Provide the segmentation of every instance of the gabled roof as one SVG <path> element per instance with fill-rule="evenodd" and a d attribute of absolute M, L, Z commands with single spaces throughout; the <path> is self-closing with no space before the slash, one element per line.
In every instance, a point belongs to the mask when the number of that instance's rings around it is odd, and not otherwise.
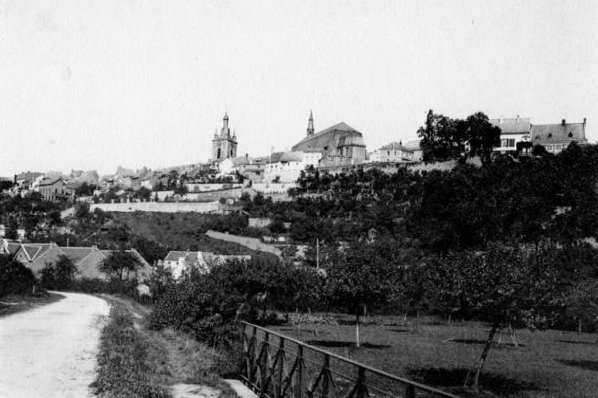
<path fill-rule="evenodd" d="M 61 247 L 61 249 L 68 258 L 75 264 L 83 259 L 93 252 L 93 247 Z"/>
<path fill-rule="evenodd" d="M 420 141 L 421 140 L 411 140 L 413 141 L 409 141 L 402 145 L 408 150 L 414 151 L 418 150 L 421 150 Z"/>
<path fill-rule="evenodd" d="M 170 251 L 165 258 L 164 261 L 177 261 L 181 258 L 185 258 L 187 253 L 188 252 L 182 251 Z"/>
<path fill-rule="evenodd" d="M 56 177 L 58 178 L 46 179 L 42 180 L 39 184 L 39 186 L 46 186 L 53 185 L 59 182 L 65 183 L 63 182 L 65 181 L 61 178 L 63 177 Z"/>
<path fill-rule="evenodd" d="M 533 125 L 531 129 L 532 141 L 552 141 L 569 140 L 584 141 L 586 140 L 585 131 L 585 123 L 562 123 L 560 124 L 555 124 Z"/>
<path fill-rule="evenodd" d="M 335 132 L 353 133 L 361 136 L 361 133 L 345 123 L 341 122 L 336 124 L 318 132 L 312 135 L 305 137 L 298 143 L 293 146 L 292 150 L 299 150 L 303 151 L 309 148 L 300 148 L 294 149 L 308 142 L 313 141 L 319 141 L 318 138 L 325 136 L 330 133 Z"/>
<path fill-rule="evenodd" d="M 407 151 L 411 152 L 413 150 L 408 148 L 407 148 L 401 144 L 396 142 L 393 142 L 389 144 L 381 147 L 380 150 L 396 150 Z"/>
<path fill-rule="evenodd" d="M 51 243 L 47 243 L 41 244 L 43 243 L 36 244 L 27 243 L 23 244 L 20 244 L 19 247 L 23 252 L 29 261 L 33 261 L 41 256 L 45 252 L 46 252 L 51 245 L 54 245 Z"/>
<path fill-rule="evenodd" d="M 531 118 L 501 118 L 499 119 L 490 119 L 489 121 L 491 124 L 500 128 L 502 133 L 507 134 L 518 134 L 529 133 L 531 126 Z"/>

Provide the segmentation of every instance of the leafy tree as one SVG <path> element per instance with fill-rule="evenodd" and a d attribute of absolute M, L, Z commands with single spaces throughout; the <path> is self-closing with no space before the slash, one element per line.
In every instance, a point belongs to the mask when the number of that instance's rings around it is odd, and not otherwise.
<path fill-rule="evenodd" d="M 75 275 L 78 271 L 76 267 L 68 257 L 61 254 L 55 264 L 47 263 L 41 274 L 41 283 L 45 288 L 63 290 L 71 287 L 75 277 Z"/>
<path fill-rule="evenodd" d="M 465 133 L 466 127 L 463 121 L 455 120 L 440 114 L 434 114 L 432 110 L 429 110 L 426 117 L 425 125 L 418 130 L 418 135 L 421 140 L 421 145 L 423 152 L 424 161 L 449 159 L 459 157 L 465 150 L 466 137 Z"/>
<path fill-rule="evenodd" d="M 467 138 L 470 148 L 470 156 L 480 156 L 484 165 L 490 162 L 493 148 L 500 145 L 500 136 L 501 132 L 500 128 L 490 124 L 488 117 L 483 112 L 478 112 L 466 118 L 466 130 Z"/>
<path fill-rule="evenodd" d="M 124 250 L 114 250 L 99 264 L 99 270 L 116 280 L 125 280 L 129 279 L 129 275 L 141 267 L 141 264 L 137 257 L 132 253 Z"/>
<path fill-rule="evenodd" d="M 385 239 L 372 242 L 358 241 L 349 244 L 345 247 L 339 248 L 330 260 L 326 267 L 328 293 L 334 303 L 345 308 L 350 313 L 355 315 L 355 325 L 356 347 L 360 347 L 360 317 L 366 310 L 371 311 L 388 304 L 393 291 L 398 283 L 398 268 L 395 262 L 397 257 L 397 243 L 390 239 Z"/>
<path fill-rule="evenodd" d="M 4 255 L 0 255 L 0 297 L 2 297 L 13 294 L 29 294 L 33 292 L 36 284 L 36 280 L 31 270 L 10 256 Z"/>
<path fill-rule="evenodd" d="M 432 260 L 430 277 L 433 283 L 435 297 L 448 308 L 458 308 L 463 313 L 490 324 L 490 331 L 477 365 L 471 386 L 475 391 L 479 390 L 479 379 L 495 334 L 498 330 L 506 325 L 525 326 L 532 328 L 540 328 L 550 326 L 559 303 L 555 296 L 560 279 L 557 270 L 550 266 L 549 256 L 531 257 L 518 249 L 499 247 L 492 247 L 487 253 L 468 252 L 452 253 Z M 464 385 L 469 384 L 469 373 Z"/>
<path fill-rule="evenodd" d="M 75 205 L 74 217 L 80 220 L 84 220 L 88 218 L 90 214 L 90 207 L 89 203 L 84 202 L 80 202 Z"/>

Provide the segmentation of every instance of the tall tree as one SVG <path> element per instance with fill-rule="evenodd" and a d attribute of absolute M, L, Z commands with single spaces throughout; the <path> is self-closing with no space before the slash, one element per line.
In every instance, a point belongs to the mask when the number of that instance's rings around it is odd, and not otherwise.
<path fill-rule="evenodd" d="M 486 164 L 490 162 L 493 148 L 500 145 L 500 136 L 501 132 L 500 128 L 492 125 L 489 121 L 488 117 L 483 112 L 478 112 L 466 118 L 466 132 L 467 138 L 470 148 L 470 156 L 481 156 L 482 162 Z"/>

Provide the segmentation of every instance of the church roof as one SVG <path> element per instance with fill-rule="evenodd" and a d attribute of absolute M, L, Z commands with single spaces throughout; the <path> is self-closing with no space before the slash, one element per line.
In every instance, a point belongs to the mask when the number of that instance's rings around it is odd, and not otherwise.
<path fill-rule="evenodd" d="M 313 135 L 305 137 L 298 143 L 292 147 L 292 151 L 308 151 L 316 149 L 323 152 L 334 150 L 337 148 L 340 138 L 350 135 L 362 137 L 362 133 L 361 133 L 350 126 L 343 122 L 340 122 Z"/>

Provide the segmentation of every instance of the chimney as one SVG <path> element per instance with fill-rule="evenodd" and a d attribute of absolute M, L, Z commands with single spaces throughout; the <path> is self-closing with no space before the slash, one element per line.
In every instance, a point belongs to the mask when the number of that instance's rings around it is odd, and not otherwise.
<path fill-rule="evenodd" d="M 564 126 L 566 124 L 566 120 L 564 119 L 562 119 L 562 125 Z"/>
<path fill-rule="evenodd" d="M 586 123 L 586 119 L 584 116 L 583 122 L 584 126 Z"/>

